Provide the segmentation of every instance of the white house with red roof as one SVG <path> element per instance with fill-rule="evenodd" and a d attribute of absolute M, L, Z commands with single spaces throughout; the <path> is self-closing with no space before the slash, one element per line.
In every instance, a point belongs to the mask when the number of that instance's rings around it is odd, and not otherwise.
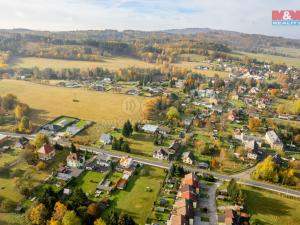
<path fill-rule="evenodd" d="M 41 160 L 45 160 L 46 161 L 54 158 L 55 156 L 55 149 L 50 145 L 46 143 L 37 151 L 39 159 Z"/>

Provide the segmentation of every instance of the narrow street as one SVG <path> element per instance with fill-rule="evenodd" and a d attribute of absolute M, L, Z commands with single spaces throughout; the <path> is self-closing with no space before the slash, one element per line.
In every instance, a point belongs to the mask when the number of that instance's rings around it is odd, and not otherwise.
<path fill-rule="evenodd" d="M 216 204 L 215 200 L 216 198 L 216 191 L 218 187 L 221 183 L 214 183 L 211 185 L 206 184 L 205 182 L 201 182 L 201 192 L 199 200 L 199 206 L 198 208 L 200 209 L 195 216 L 201 218 L 196 220 L 194 224 L 201 225 L 216 225 L 218 224 L 218 220 Z"/>

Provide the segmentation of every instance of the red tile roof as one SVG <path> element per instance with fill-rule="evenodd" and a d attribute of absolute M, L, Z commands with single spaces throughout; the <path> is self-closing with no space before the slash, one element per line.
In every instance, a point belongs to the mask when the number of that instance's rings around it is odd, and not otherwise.
<path fill-rule="evenodd" d="M 44 144 L 38 151 L 38 153 L 47 154 L 51 153 L 53 150 L 52 146 L 48 144 Z"/>

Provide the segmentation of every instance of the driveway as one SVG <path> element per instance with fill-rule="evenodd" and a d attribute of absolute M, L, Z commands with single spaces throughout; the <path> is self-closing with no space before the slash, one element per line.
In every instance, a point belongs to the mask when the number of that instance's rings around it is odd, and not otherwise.
<path fill-rule="evenodd" d="M 205 216 L 209 217 L 209 223 L 207 222 L 201 221 L 201 224 L 204 225 L 218 225 L 218 218 L 216 204 L 216 191 L 218 187 L 221 183 L 215 183 L 211 185 L 208 185 L 204 183 L 201 183 L 201 187 L 202 187 L 208 190 L 207 191 L 208 198 L 201 198 L 200 200 L 200 204 L 201 208 L 207 208 L 207 214 L 204 214 L 202 213 L 203 216 Z"/>

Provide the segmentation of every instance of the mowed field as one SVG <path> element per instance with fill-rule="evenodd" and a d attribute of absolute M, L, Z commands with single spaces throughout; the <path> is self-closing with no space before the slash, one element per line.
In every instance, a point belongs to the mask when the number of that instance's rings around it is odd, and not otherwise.
<path fill-rule="evenodd" d="M 17 96 L 20 101 L 29 105 L 33 110 L 32 121 L 37 124 L 41 124 L 53 119 L 61 115 L 76 117 L 87 120 L 91 120 L 98 123 L 105 125 L 110 128 L 113 124 L 117 126 L 122 125 L 125 120 L 137 121 L 142 119 L 142 113 L 141 108 L 146 98 L 141 97 L 107 93 L 85 90 L 81 88 L 75 89 L 71 89 L 42 85 L 25 81 L 11 80 L 0 80 L 0 95 L 11 93 Z"/>
<path fill-rule="evenodd" d="M 240 52 L 236 54 L 232 54 L 233 56 L 242 57 L 247 56 L 251 58 L 255 58 L 260 61 L 271 62 L 277 63 L 281 64 L 284 63 L 289 66 L 300 67 L 300 58 L 298 57 L 292 58 L 292 57 L 274 56 L 276 55 L 262 54 L 252 53 L 244 52 Z"/>
<path fill-rule="evenodd" d="M 251 220 L 258 222 L 255 224 L 269 225 L 273 224 L 284 225 L 298 225 L 300 220 L 300 210 L 299 206 L 300 202 L 299 200 L 291 199 L 281 196 L 277 194 L 259 189 L 248 187 L 244 187 L 246 194 L 246 208 L 248 212 L 251 216 Z"/>
<path fill-rule="evenodd" d="M 14 59 L 10 63 L 10 67 L 15 68 L 28 68 L 37 67 L 41 69 L 52 68 L 58 70 L 65 68 L 78 68 L 83 69 L 99 67 L 105 68 L 111 70 L 116 70 L 122 68 L 132 67 L 153 68 L 157 65 L 151 64 L 137 59 L 122 57 L 108 58 L 104 57 L 102 62 L 88 61 L 67 60 L 61 59 L 37 58 L 39 57 L 19 57 Z"/>

